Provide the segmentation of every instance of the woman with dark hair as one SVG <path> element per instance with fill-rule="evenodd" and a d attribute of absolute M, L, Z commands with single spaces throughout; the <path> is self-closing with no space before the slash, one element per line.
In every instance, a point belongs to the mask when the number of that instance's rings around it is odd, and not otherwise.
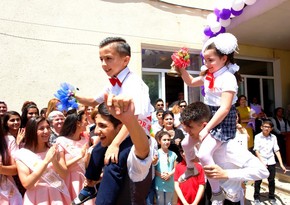
<path fill-rule="evenodd" d="M 2 124 L 0 127 L 0 203 L 1 205 L 18 204 L 22 204 L 22 197 L 20 193 L 17 188 L 12 176 L 17 174 L 17 171 L 15 163 L 13 156 L 12 156 L 17 149 L 17 148 L 14 137 L 10 135 L 5 135 L 2 129 Z"/>
<path fill-rule="evenodd" d="M 87 152 L 89 145 L 89 139 L 88 135 L 84 133 L 88 124 L 86 115 L 83 110 L 76 112 L 78 111 L 72 110 L 74 111 L 69 111 L 65 120 L 62 128 L 60 132 L 60 136 L 57 138 L 56 143 L 60 145 L 60 152 L 64 153 L 66 166 L 67 166 L 68 170 L 65 180 L 65 183 L 68 188 L 70 195 L 72 199 L 76 198 L 81 189 L 82 189 L 85 178 L 84 174 L 85 172 L 88 156 L 89 156 Z M 90 200 L 84 203 L 86 205 L 93 205 L 95 200 Z"/>
<path fill-rule="evenodd" d="M 25 131 L 25 129 L 21 128 L 21 117 L 19 113 L 15 111 L 9 111 L 5 113 L 3 117 L 3 126 L 4 134 L 7 135 L 11 135 L 15 138 L 16 142 L 16 143 L 19 147 L 24 137 Z"/>
<path fill-rule="evenodd" d="M 167 110 L 165 111 L 164 111 L 162 116 L 163 122 L 163 128 L 159 131 L 166 131 L 170 134 L 171 140 L 170 147 L 169 145 L 169 150 L 175 152 L 178 157 L 177 160 L 179 163 L 182 159 L 182 156 L 180 155 L 178 146 L 183 139 L 184 139 L 184 135 L 182 131 L 182 130 L 179 129 L 174 127 L 174 115 L 171 111 Z M 158 131 L 156 134 L 157 137 L 158 133 Z M 156 139 L 157 141 L 159 140 L 157 139 Z"/>
<path fill-rule="evenodd" d="M 21 124 L 21 117 L 19 113 L 15 111 L 9 111 L 5 113 L 3 117 L 3 128 L 5 136 L 10 139 L 14 138 L 14 140 L 16 143 L 16 145 L 17 149 L 18 149 L 24 146 L 24 142 L 23 141 L 25 133 L 25 129 L 24 128 L 20 128 Z M 15 182 L 22 196 L 23 196 L 26 190 L 25 189 L 22 185 L 18 176 L 19 175 L 14 175 L 16 176 L 13 176 Z"/>
<path fill-rule="evenodd" d="M 21 118 L 22 120 L 21 127 L 24 128 L 25 128 L 27 123 L 29 119 L 34 118 L 39 116 L 39 110 L 37 106 L 33 103 L 29 104 L 27 106 L 23 107 L 22 112 Z"/>
<path fill-rule="evenodd" d="M 41 204 L 45 205 L 60 204 L 70 204 L 70 196 L 63 180 L 66 175 L 67 168 L 66 167 L 63 153 L 58 151 L 57 145 L 49 146 L 50 128 L 48 121 L 42 117 L 35 118 L 31 118 L 27 123 L 25 134 L 26 141 L 24 147 L 14 153 L 19 177 L 23 185 L 26 189 L 23 202 L 24 205 L 29 204 Z"/>

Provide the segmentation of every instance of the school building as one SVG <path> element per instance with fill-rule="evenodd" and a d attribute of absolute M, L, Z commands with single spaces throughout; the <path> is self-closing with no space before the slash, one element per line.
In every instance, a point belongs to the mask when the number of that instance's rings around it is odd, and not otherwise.
<path fill-rule="evenodd" d="M 188 68 L 192 75 L 198 75 L 201 64 L 200 52 L 205 38 L 204 29 L 207 24 L 207 16 L 212 13 L 218 0 L 96 0 L 70 1 L 66 0 L 34 1 L 20 1 L 2 0 L 0 16 L 0 45 L 1 59 L 0 64 L 1 74 L 0 99 L 7 102 L 9 110 L 19 111 L 23 102 L 27 100 L 35 101 L 40 109 L 45 107 L 62 82 L 67 82 L 79 88 L 80 94 L 88 96 L 95 96 L 108 82 L 108 78 L 102 70 L 98 55 L 98 43 L 107 36 L 120 36 L 126 39 L 132 48 L 132 56 L 129 66 L 133 71 L 141 75 L 150 88 L 151 101 L 161 97 L 169 104 L 177 99 L 178 93 L 183 93 L 185 98 L 189 102 L 202 99 L 199 88 L 188 88 L 180 78 L 172 77 L 166 75 L 170 68 L 172 53 L 183 47 L 189 47 L 191 55 L 191 64 Z M 288 20 L 290 19 L 290 2 L 285 0 L 252 0 L 255 4 L 244 6 L 242 14 L 233 18 L 226 29 L 237 37 L 239 42 L 239 53 L 235 55 L 244 80 L 239 90 L 240 94 L 245 94 L 250 99 L 257 96 L 266 111 L 271 112 L 278 106 L 286 107 L 290 100 L 289 90 L 290 86 L 289 74 L 290 58 L 290 28 Z"/>

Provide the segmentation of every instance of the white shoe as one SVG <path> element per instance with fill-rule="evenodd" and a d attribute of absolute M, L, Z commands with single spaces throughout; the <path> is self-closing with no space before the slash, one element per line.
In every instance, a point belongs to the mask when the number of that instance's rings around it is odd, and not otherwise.
<path fill-rule="evenodd" d="M 211 199 L 212 205 L 223 205 L 224 199 L 225 201 L 225 196 L 223 191 L 221 190 L 219 193 L 213 194 Z"/>
<path fill-rule="evenodd" d="M 275 199 L 271 199 L 270 202 L 271 205 L 278 205 L 278 204 Z"/>

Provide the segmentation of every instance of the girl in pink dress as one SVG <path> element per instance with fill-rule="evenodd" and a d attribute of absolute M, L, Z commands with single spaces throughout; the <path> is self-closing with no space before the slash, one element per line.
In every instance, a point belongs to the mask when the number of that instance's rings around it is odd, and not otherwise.
<path fill-rule="evenodd" d="M 4 134 L 7 138 L 12 139 L 14 138 L 14 142 L 16 143 L 17 150 L 20 148 L 24 146 L 24 142 L 25 128 L 20 128 L 21 124 L 21 117 L 19 113 L 15 111 L 8 111 L 4 114 L 3 119 L 3 128 Z M 16 184 L 16 185 L 22 196 L 23 197 L 26 190 L 25 189 L 22 185 L 18 176 L 19 175 L 14 175 L 13 178 Z M 11 150 L 9 146 L 8 149 L 10 149 Z"/>
<path fill-rule="evenodd" d="M 22 184 L 26 189 L 23 202 L 24 205 L 33 205 L 37 204 L 46 205 L 65 205 L 70 204 L 71 199 L 66 186 L 62 178 L 65 177 L 67 170 L 63 153 L 58 151 L 58 146 L 54 145 L 50 147 L 48 142 L 50 135 L 50 127 L 48 121 L 42 117 L 35 118 L 31 118 L 27 123 L 25 134 L 25 147 L 15 152 L 15 159 L 19 177 Z"/>
<path fill-rule="evenodd" d="M 72 199 L 77 198 L 78 194 L 83 187 L 83 184 L 85 180 L 85 176 L 84 175 L 86 166 L 87 156 L 88 158 L 87 150 L 89 146 L 89 136 L 85 134 L 87 124 L 88 126 L 87 118 L 84 111 L 79 111 L 77 112 L 74 110 L 69 111 L 64 123 L 64 124 L 60 133 L 60 137 L 57 138 L 56 142 L 59 146 L 59 150 L 64 153 L 66 165 L 68 169 L 68 172 L 65 181 Z M 86 205 L 94 205 L 94 200 L 91 199 L 84 203 Z"/>
<path fill-rule="evenodd" d="M 13 156 L 12 156 L 17 149 L 17 148 L 14 137 L 10 135 L 4 135 L 2 128 L 2 126 L 0 126 L 0 204 L 3 205 L 17 205 L 22 204 L 22 197 L 13 179 L 12 175 L 16 175 L 17 171 L 15 163 Z"/>

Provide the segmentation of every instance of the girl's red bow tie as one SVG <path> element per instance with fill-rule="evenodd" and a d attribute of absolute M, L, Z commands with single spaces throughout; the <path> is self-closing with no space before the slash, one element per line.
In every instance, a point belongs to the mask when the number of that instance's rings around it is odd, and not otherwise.
<path fill-rule="evenodd" d="M 207 72 L 205 79 L 209 81 L 209 85 L 208 88 L 211 89 L 214 87 L 214 77 L 213 73 Z"/>

